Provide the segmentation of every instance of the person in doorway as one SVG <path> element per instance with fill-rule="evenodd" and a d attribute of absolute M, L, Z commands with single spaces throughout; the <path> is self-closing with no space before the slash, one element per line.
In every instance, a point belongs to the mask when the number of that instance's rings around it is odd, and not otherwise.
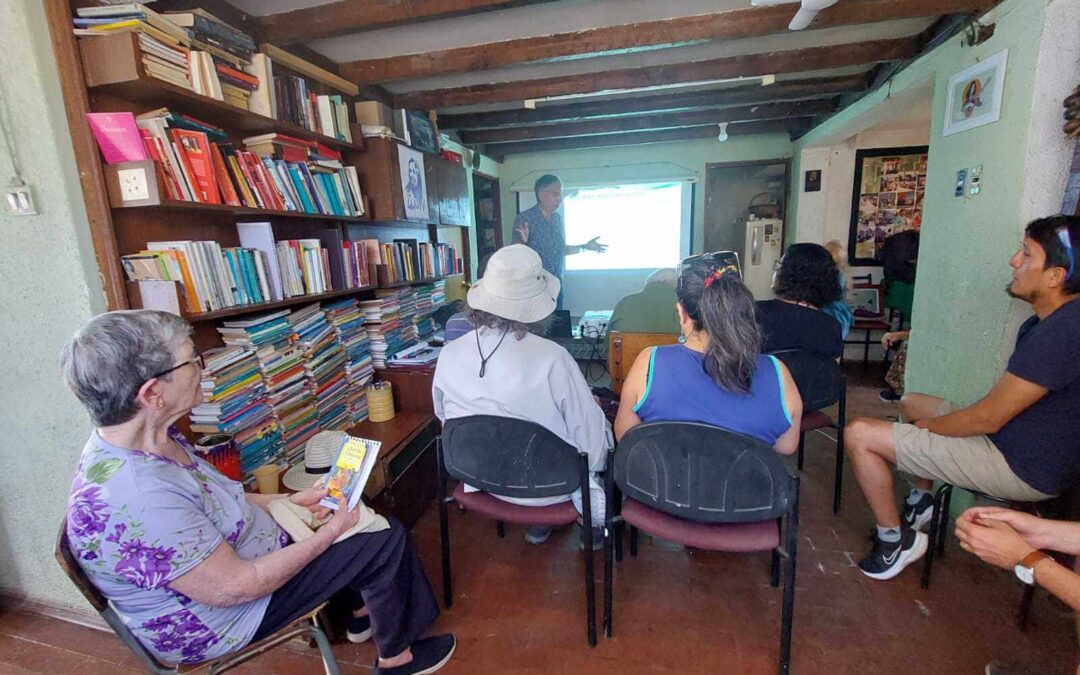
<path fill-rule="evenodd" d="M 1022 325 L 1005 373 L 982 399 L 964 408 L 926 394 L 906 394 L 901 402 L 901 424 L 859 417 L 848 424 L 843 434 L 856 478 L 878 524 L 873 549 L 858 563 L 861 570 L 873 579 L 891 579 L 926 552 L 927 538 L 920 530 L 927 528 L 933 514 L 932 481 L 937 480 L 1002 499 L 1031 502 L 1052 498 L 1080 479 L 1080 373 L 1080 272 L 1077 268 L 1076 248 L 1080 241 L 1080 217 L 1057 216 L 1035 220 L 1027 225 L 1021 248 L 1009 260 L 1013 275 L 1007 293 L 1030 304 L 1036 314 Z M 894 501 L 892 465 L 916 479 L 901 514 Z"/>
<path fill-rule="evenodd" d="M 644 287 L 639 291 L 622 297 L 615 305 L 608 326 L 608 332 L 668 333 L 677 334 L 681 330 L 674 304 L 675 295 L 676 271 L 671 268 L 662 268 L 652 273 L 646 280 Z"/>
<path fill-rule="evenodd" d="M 546 174 L 537 179 L 534 185 L 536 205 L 518 214 L 514 222 L 512 243 L 525 245 L 537 252 L 542 261 L 543 269 L 557 278 L 561 284 L 556 309 L 562 309 L 563 294 L 561 288 L 564 273 L 565 257 L 587 251 L 603 253 L 608 247 L 600 242 L 597 236 L 582 245 L 567 245 L 562 216 L 557 211 L 562 201 L 562 183 L 556 175 Z"/>

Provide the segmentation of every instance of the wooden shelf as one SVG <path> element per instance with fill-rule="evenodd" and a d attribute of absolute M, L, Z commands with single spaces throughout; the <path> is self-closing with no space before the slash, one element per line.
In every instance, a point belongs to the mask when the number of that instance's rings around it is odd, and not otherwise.
<path fill-rule="evenodd" d="M 209 321 L 234 316 L 278 309 L 346 296 L 376 289 L 375 285 L 332 291 L 325 293 L 295 296 L 278 301 L 235 306 L 208 312 L 183 314 L 183 318 L 190 322 L 196 322 Z"/>
<path fill-rule="evenodd" d="M 318 294 L 311 294 L 291 297 L 279 301 L 235 306 L 209 312 L 183 314 L 183 318 L 190 322 L 199 322 L 210 321 L 234 316 L 274 310 L 356 294 L 383 289 L 391 289 L 434 282 L 462 274 L 457 273 L 440 277 L 433 277 L 404 282 L 398 282 L 382 286 L 368 286 L 339 290 Z"/>
<path fill-rule="evenodd" d="M 163 200 L 160 204 L 125 207 L 116 207 L 124 210 L 133 209 L 153 209 L 183 211 L 197 211 L 235 214 L 239 216 L 280 217 L 303 219 L 312 219 L 353 222 L 365 222 L 371 219 L 368 215 L 360 216 L 349 216 L 331 215 L 293 211 L 285 211 L 262 209 L 222 204 L 213 204 L 172 200 Z"/>
<path fill-rule="evenodd" d="M 79 41 L 88 89 L 91 95 L 98 94 L 140 104 L 151 108 L 168 107 L 223 128 L 226 132 L 253 135 L 277 132 L 305 140 L 314 141 L 345 151 L 360 152 L 364 149 L 362 136 L 349 143 L 288 122 L 267 117 L 150 76 L 143 70 L 142 53 L 135 34 L 116 34 L 86 38 Z"/>

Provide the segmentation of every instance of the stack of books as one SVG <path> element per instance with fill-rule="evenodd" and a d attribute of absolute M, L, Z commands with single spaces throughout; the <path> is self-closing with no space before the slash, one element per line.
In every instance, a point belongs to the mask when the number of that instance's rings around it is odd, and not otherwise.
<path fill-rule="evenodd" d="M 399 313 L 400 309 L 398 292 L 394 290 L 378 290 L 375 300 L 361 302 L 360 306 L 364 315 L 365 328 L 371 343 L 371 352 L 374 368 L 384 368 L 388 357 L 416 342 L 408 340 L 405 323 L 400 320 Z M 410 319 L 410 323 L 407 327 L 410 334 L 414 332 Z"/>
<path fill-rule="evenodd" d="M 251 471 L 279 456 L 282 446 L 282 432 L 265 398 L 266 390 L 255 353 L 239 345 L 205 351 L 206 366 L 202 373 L 201 387 L 204 395 L 204 401 L 190 412 L 191 431 L 197 434 L 232 434 L 239 456 L 242 479 L 251 479 Z"/>
<path fill-rule="evenodd" d="M 364 326 L 364 318 L 360 311 L 356 299 L 346 298 L 328 302 L 322 305 L 333 328 L 338 341 L 346 355 L 345 372 L 349 387 L 347 398 L 351 421 L 355 424 L 368 418 L 368 410 L 366 388 L 373 378 L 374 368 L 371 353 L 371 344 Z"/>
<path fill-rule="evenodd" d="M 304 367 L 305 355 L 303 347 L 297 343 L 298 337 L 289 318 L 290 311 L 283 310 L 250 319 L 224 322 L 218 329 L 226 345 L 243 347 L 255 353 L 266 390 L 266 398 L 282 430 L 285 460 L 291 463 L 302 455 L 304 442 L 318 431 L 318 420 L 314 396 Z"/>
<path fill-rule="evenodd" d="M 308 294 L 323 293 L 334 290 L 330 275 L 329 258 L 329 251 L 323 247 L 320 239 L 300 239 L 296 240 L 278 240 L 275 245 L 283 286 L 283 293 L 286 298 Z"/>
<path fill-rule="evenodd" d="M 278 119 L 339 140 L 351 143 L 353 139 L 349 123 L 348 108 L 341 95 L 321 95 L 309 90 L 305 78 L 289 75 L 280 75 L 273 78 L 275 101 Z"/>
<path fill-rule="evenodd" d="M 168 12 L 162 15 L 172 23 L 186 30 L 191 37 L 193 46 L 212 55 L 216 63 L 229 64 L 235 67 L 250 64 L 257 47 L 252 37 L 228 24 L 202 9 Z"/>
<path fill-rule="evenodd" d="M 416 300 L 416 313 L 414 321 L 417 339 L 421 342 L 425 342 L 431 339 L 434 335 L 436 328 L 432 315 L 445 301 L 445 279 L 435 283 L 421 285 L 414 287 Z"/>
<path fill-rule="evenodd" d="M 394 293 L 397 297 L 399 320 L 403 327 L 403 336 L 406 347 L 416 344 L 418 337 L 416 328 L 417 308 L 417 296 L 415 288 L 408 287 L 390 291 L 378 291 L 384 293 Z M 397 350 L 387 352 L 391 354 L 396 353 Z"/>
<path fill-rule="evenodd" d="M 323 309 L 316 303 L 295 311 L 291 319 L 299 338 L 299 343 L 304 349 L 306 354 L 305 369 L 309 382 L 310 389 L 314 392 L 319 428 L 323 430 L 343 430 L 351 424 L 348 403 L 349 386 L 345 371 L 346 356 Z"/>
<path fill-rule="evenodd" d="M 179 282 L 189 312 L 207 312 L 229 307 L 267 302 L 272 298 L 265 256 L 261 251 L 238 247 L 222 248 L 217 241 L 176 241 L 148 242 L 145 249 L 137 254 L 122 256 L 121 261 L 128 279 L 132 281 L 158 280 Z"/>
<path fill-rule="evenodd" d="M 446 280 L 439 280 L 433 283 L 433 288 L 431 300 L 435 310 L 446 304 Z"/>
<path fill-rule="evenodd" d="M 119 5 L 77 8 L 74 23 L 76 35 L 93 37 L 121 32 L 137 33 L 144 71 L 150 76 L 186 89 L 192 88 L 189 72 L 189 53 L 192 41 L 187 31 L 171 22 L 168 18 L 141 4 L 131 3 Z"/>

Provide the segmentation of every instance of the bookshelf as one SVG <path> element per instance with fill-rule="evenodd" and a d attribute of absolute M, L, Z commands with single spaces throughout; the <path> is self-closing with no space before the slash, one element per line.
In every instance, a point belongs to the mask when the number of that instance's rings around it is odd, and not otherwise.
<path fill-rule="evenodd" d="M 263 218 L 274 218 L 297 219 L 349 222 L 363 222 L 371 220 L 369 215 L 359 216 L 346 216 L 308 213 L 304 212 L 271 210 L 221 204 L 211 204 L 170 200 L 163 200 L 157 204 L 141 206 L 117 206 L 113 208 L 126 210 L 137 209 L 153 209 L 167 211 L 214 213 L 230 214 L 236 216 L 251 216 Z M 365 198 L 365 214 L 367 214 L 367 199 Z"/>

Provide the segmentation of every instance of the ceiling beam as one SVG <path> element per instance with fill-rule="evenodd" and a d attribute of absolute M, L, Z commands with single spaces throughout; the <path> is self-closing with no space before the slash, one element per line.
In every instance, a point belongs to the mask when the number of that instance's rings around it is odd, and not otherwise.
<path fill-rule="evenodd" d="M 787 32 L 787 26 L 798 7 L 795 3 L 775 6 L 756 7 L 637 23 L 609 26 L 565 33 L 529 37 L 435 51 L 348 62 L 341 65 L 344 73 L 363 84 L 436 76 L 451 73 L 496 69 L 522 63 L 617 53 L 659 47 L 672 47 L 700 41 L 749 38 Z M 962 12 L 980 12 L 989 9 L 998 0 L 843 0 L 836 5 L 819 13 L 812 28 L 827 28 Z"/>
<path fill-rule="evenodd" d="M 464 114 L 439 115 L 438 120 L 439 128 L 460 130 L 490 128 L 561 121 L 574 121 L 595 118 L 608 118 L 633 114 L 741 105 L 818 98 L 862 91 L 867 87 L 867 79 L 863 74 L 837 78 L 827 78 L 787 81 L 764 87 L 757 83 L 747 86 L 705 91 L 674 93 L 547 106 L 535 109 L 520 109 Z"/>
<path fill-rule="evenodd" d="M 919 53 L 922 43 L 917 37 L 834 45 L 822 47 L 741 55 L 711 60 L 605 71 L 528 80 L 475 85 L 445 89 L 399 93 L 394 96 L 397 107 L 420 109 L 434 109 L 483 103 L 492 103 L 607 91 L 639 89 L 688 82 L 704 82 L 749 76 L 812 71 L 910 58 Z"/>
<path fill-rule="evenodd" d="M 584 136 L 675 128 L 693 127 L 710 124 L 716 129 L 717 124 L 777 119 L 797 118 L 834 112 L 836 108 L 835 100 L 816 100 L 797 103 L 782 103 L 732 108 L 702 110 L 541 125 L 469 131 L 461 134 L 462 142 L 466 144 L 491 144 L 579 136 Z"/>
<path fill-rule="evenodd" d="M 340 0 L 326 4 L 264 16 L 259 20 L 266 41 L 282 44 L 308 41 L 338 35 L 365 31 L 510 8 L 554 0 Z"/>
<path fill-rule="evenodd" d="M 530 141 L 494 145 L 487 148 L 485 154 L 498 158 L 513 154 L 559 150 L 647 144 L 697 139 L 717 139 L 718 131 L 716 125 L 707 126 L 592 136 L 587 136 Z M 761 121 L 733 124 L 728 129 L 729 136 L 766 133 L 791 133 L 805 128 L 810 121 L 790 119 L 779 121 Z"/>

